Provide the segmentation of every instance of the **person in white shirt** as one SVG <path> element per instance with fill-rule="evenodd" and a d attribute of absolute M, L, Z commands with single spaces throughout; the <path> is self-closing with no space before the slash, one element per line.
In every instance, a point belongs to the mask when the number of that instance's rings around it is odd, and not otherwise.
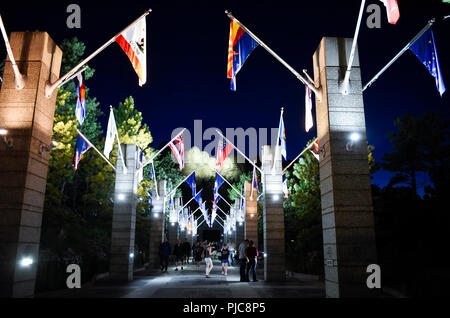
<path fill-rule="evenodd" d="M 229 238 L 229 241 L 227 245 L 230 252 L 231 264 L 230 262 L 231 266 L 234 266 L 234 261 L 235 249 L 236 247 L 231 238 Z"/>

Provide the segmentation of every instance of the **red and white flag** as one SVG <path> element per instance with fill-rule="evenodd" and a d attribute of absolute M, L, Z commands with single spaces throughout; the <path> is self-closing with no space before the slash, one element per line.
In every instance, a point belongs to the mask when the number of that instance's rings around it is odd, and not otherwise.
<path fill-rule="evenodd" d="M 320 161 L 319 158 L 319 153 L 318 138 L 316 138 L 312 144 L 311 144 L 309 149 L 311 152 L 315 157 L 318 161 Z"/>
<path fill-rule="evenodd" d="M 388 22 L 391 24 L 396 24 L 399 18 L 400 18 L 399 7 L 397 1 L 398 0 L 380 0 L 386 7 Z"/>
<path fill-rule="evenodd" d="M 227 141 L 222 138 L 219 142 L 217 150 L 216 165 L 216 171 L 219 172 L 221 168 L 224 161 L 229 154 L 233 149 L 233 146 L 227 142 Z"/>
<path fill-rule="evenodd" d="M 184 144 L 181 134 L 174 139 L 174 140 L 169 143 L 169 146 L 173 153 L 179 165 L 181 171 L 184 167 Z"/>
<path fill-rule="evenodd" d="M 139 85 L 141 86 L 146 83 L 147 73 L 146 50 L 146 21 L 145 17 L 137 22 L 132 26 L 118 36 L 115 41 L 119 44 L 124 51 L 128 57 L 139 78 Z"/>

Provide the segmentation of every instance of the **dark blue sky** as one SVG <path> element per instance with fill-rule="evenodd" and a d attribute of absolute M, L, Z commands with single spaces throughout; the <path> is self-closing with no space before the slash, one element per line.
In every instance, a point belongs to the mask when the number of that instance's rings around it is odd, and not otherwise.
<path fill-rule="evenodd" d="M 88 64 L 96 70 L 95 76 L 86 83 L 92 96 L 96 96 L 105 115 L 106 125 L 109 104 L 116 105 L 132 94 L 154 138 L 153 147 L 169 139 L 172 129 L 185 126 L 193 132 L 194 119 L 203 119 L 203 128 L 217 127 L 224 131 L 226 127 L 263 128 L 278 127 L 279 107 L 284 107 L 288 157 L 292 159 L 302 150 L 306 142 L 316 136 L 315 126 L 309 133 L 304 133 L 304 87 L 292 74 L 261 47 L 254 50 L 237 77 L 237 92 L 230 91 L 226 72 L 229 20 L 224 13 L 225 9 L 231 10 L 236 17 L 298 71 L 307 68 L 312 75 L 312 56 L 322 36 L 353 37 L 360 0 L 336 1 L 161 1 L 119 1 L 115 3 L 99 1 L 63 1 L 32 3 L 27 6 L 22 2 L 0 3 L 0 9 L 7 31 L 47 31 L 58 44 L 65 38 L 76 36 L 87 45 L 86 55 L 92 52 L 149 8 L 154 9 L 147 19 L 148 84 L 141 88 L 129 61 L 117 44 L 113 44 Z M 440 98 L 433 78 L 412 52 L 408 51 L 364 93 L 365 110 L 368 142 L 376 147 L 375 158 L 379 161 L 385 152 L 392 151 L 386 134 L 394 129 L 393 119 L 407 113 L 421 114 L 426 111 L 440 111 L 449 119 L 449 91 Z M 398 0 L 401 16 L 396 26 L 388 24 L 383 4 L 377 0 L 368 0 L 367 4 L 376 3 L 382 7 L 381 29 L 368 29 L 365 22 L 368 14 L 364 15 L 358 43 L 362 78 L 364 84 L 399 51 L 431 18 L 450 14 L 450 5 L 436 1 L 412 1 Z M 448 39 L 450 32 L 450 18 L 433 28 L 444 80 L 450 90 L 450 45 Z M 81 29 L 68 29 L 66 7 L 70 2 L 81 5 Z M 384 186 L 389 181 L 389 174 L 382 171 L 376 174 L 374 182 Z M 0 45 L 0 59 L 6 54 L 3 41 Z"/>

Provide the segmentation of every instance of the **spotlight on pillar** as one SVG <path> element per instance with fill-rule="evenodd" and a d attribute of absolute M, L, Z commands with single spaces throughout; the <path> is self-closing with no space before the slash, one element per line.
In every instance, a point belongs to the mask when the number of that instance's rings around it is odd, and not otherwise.
<path fill-rule="evenodd" d="M 158 217 L 158 213 L 154 213 L 153 215 L 156 219 Z"/>
<path fill-rule="evenodd" d="M 46 146 L 48 145 L 41 144 L 39 150 L 39 154 L 42 155 L 44 151 L 49 152 L 54 148 L 58 146 L 58 142 L 54 141 L 52 141 L 50 145 Z"/>
<path fill-rule="evenodd" d="M 278 201 L 280 197 L 278 194 L 274 194 L 276 195 L 273 195 L 272 199 L 273 197 L 273 201 Z"/>
<path fill-rule="evenodd" d="M 13 146 L 13 140 L 10 136 L 8 139 L 7 135 L 8 131 L 5 129 L 0 129 L 0 134 L 1 138 L 5 144 L 6 144 L 8 148 L 12 148 Z"/>
<path fill-rule="evenodd" d="M 134 258 L 134 254 L 132 251 L 129 255 L 130 258 Z"/>
<path fill-rule="evenodd" d="M 250 214 L 250 217 L 253 218 L 254 216 L 254 214 Z"/>
<path fill-rule="evenodd" d="M 20 261 L 20 262 L 21 267 L 29 267 L 32 263 L 33 265 L 33 259 L 30 257 L 23 257 Z"/>
<path fill-rule="evenodd" d="M 346 150 L 348 151 L 352 151 L 354 143 L 355 143 L 360 140 L 360 135 L 357 133 L 352 133 L 349 137 L 350 140 L 351 141 L 346 144 Z"/>
<path fill-rule="evenodd" d="M 119 196 L 117 197 L 119 201 L 121 201 L 125 200 L 125 196 L 126 198 L 125 194 L 121 193 L 117 195 Z"/>
<path fill-rule="evenodd" d="M 264 253 L 264 258 L 267 258 L 267 253 Z"/>
<path fill-rule="evenodd" d="M 239 226 L 242 226 L 244 224 L 241 222 L 239 222 Z"/>
<path fill-rule="evenodd" d="M 171 222 L 171 226 L 174 226 L 176 224 L 173 222 Z"/>

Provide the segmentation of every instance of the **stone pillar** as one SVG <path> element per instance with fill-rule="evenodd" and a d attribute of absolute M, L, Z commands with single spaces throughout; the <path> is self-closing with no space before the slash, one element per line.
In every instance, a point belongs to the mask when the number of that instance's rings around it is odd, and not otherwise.
<path fill-rule="evenodd" d="M 366 269 L 369 264 L 376 263 L 376 256 L 373 212 L 368 164 L 368 153 L 358 51 L 356 49 L 350 78 L 349 95 L 342 95 L 339 90 L 341 81 L 344 77 L 346 66 L 352 43 L 351 38 L 335 38 L 323 37 L 313 57 L 315 84 L 322 87 L 322 101 L 316 100 L 316 116 L 320 155 L 320 167 L 322 219 L 325 266 L 326 297 L 361 297 L 373 295 L 373 291 L 368 289 L 366 285 L 367 274 Z M 352 144 L 349 138 L 352 133 L 357 133 L 360 139 Z"/>
<path fill-rule="evenodd" d="M 266 281 L 285 281 L 285 253 L 284 218 L 283 202 L 282 179 L 281 152 L 277 151 L 278 156 L 275 159 L 275 165 L 273 169 L 273 154 L 270 146 L 265 145 L 263 149 L 262 157 L 263 185 L 264 194 L 263 197 L 263 224 L 264 252 L 268 255 L 264 259 L 264 276 Z"/>
<path fill-rule="evenodd" d="M 175 222 L 175 219 L 171 220 L 169 215 L 168 232 L 168 239 L 170 244 L 172 248 L 174 247 L 178 239 L 178 226 L 179 228 L 178 217 Z M 174 205 L 175 211 L 179 211 L 180 207 L 179 198 L 174 198 Z M 169 214 L 170 216 L 170 212 L 169 210 Z"/>
<path fill-rule="evenodd" d="M 163 240 L 164 214 L 165 206 L 166 184 L 166 180 L 159 180 L 158 183 L 158 188 L 159 198 L 155 197 L 152 201 L 153 205 L 150 224 L 150 239 L 149 264 L 150 268 L 156 269 L 160 267 L 159 248 L 160 245 Z M 172 251 L 174 247 L 171 245 Z"/>
<path fill-rule="evenodd" d="M 258 224 L 257 203 L 257 190 L 253 189 L 252 199 L 250 199 L 251 193 L 251 182 L 246 181 L 245 184 L 245 226 L 244 239 L 253 240 L 255 247 L 258 247 Z"/>
<path fill-rule="evenodd" d="M 135 144 L 122 144 L 121 147 L 128 173 L 124 173 L 121 155 L 117 157 L 114 202 L 112 225 L 110 267 L 109 271 L 111 280 L 118 281 L 131 281 L 133 277 L 134 251 L 135 243 L 136 211 L 138 179 L 136 173 L 138 166 L 138 160 L 139 150 Z"/>
<path fill-rule="evenodd" d="M 45 97 L 45 86 L 50 76 L 53 83 L 59 76 L 62 52 L 46 32 L 12 32 L 10 38 L 11 48 L 21 73 L 26 76 L 25 87 L 20 90 L 15 90 L 14 75 L 10 60 L 6 59 L 0 96 L 0 129 L 7 129 L 7 137 L 11 142 L 9 147 L 0 138 L 0 293 L 0 297 L 32 297 L 34 293 L 41 231 L 41 225 L 47 177 L 49 153 L 40 149 L 51 144 L 56 96 L 56 90 L 49 99 Z M 27 266 L 21 266 L 21 261 L 28 257 L 33 263 Z"/>
<path fill-rule="evenodd" d="M 244 222 L 241 222 L 237 221 L 236 224 L 235 238 L 234 242 L 237 248 L 242 241 L 244 241 L 245 231 L 245 208 L 244 210 Z M 235 202 L 235 206 L 237 209 L 238 212 L 240 208 L 240 204 L 239 200 L 241 199 L 236 199 Z"/>

